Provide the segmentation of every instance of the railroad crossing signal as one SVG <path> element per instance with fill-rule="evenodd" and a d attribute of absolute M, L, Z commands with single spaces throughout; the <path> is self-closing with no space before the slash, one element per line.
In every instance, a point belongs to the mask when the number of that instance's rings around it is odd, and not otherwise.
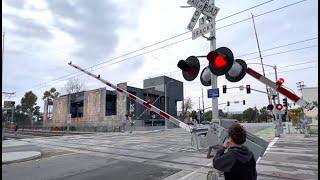
<path fill-rule="evenodd" d="M 217 49 L 208 53 L 207 58 L 209 62 L 209 66 L 210 70 L 213 74 L 218 76 L 225 75 L 226 79 L 231 82 L 237 82 L 241 80 L 246 74 L 247 65 L 244 60 L 238 59 L 234 60 L 234 57 L 232 52 L 229 48 L 225 47 L 221 47 Z"/>
<path fill-rule="evenodd" d="M 271 104 L 270 103 L 267 107 L 268 110 L 271 111 L 273 110 L 274 106 Z"/>
<path fill-rule="evenodd" d="M 276 84 L 281 85 L 284 83 L 284 79 L 283 78 L 279 78 L 276 83 Z"/>
<path fill-rule="evenodd" d="M 282 104 L 277 104 L 276 107 L 277 110 L 282 110 L 283 106 Z"/>
<path fill-rule="evenodd" d="M 177 65 L 182 71 L 183 76 L 185 80 L 190 81 L 194 80 L 197 76 L 199 72 L 200 68 L 200 64 L 198 58 L 194 56 L 190 56 L 185 60 L 180 60 Z"/>

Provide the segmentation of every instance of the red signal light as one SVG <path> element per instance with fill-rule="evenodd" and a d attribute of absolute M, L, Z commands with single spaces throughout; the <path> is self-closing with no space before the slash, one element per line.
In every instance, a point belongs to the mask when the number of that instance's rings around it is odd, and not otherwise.
<path fill-rule="evenodd" d="M 283 107 L 283 105 L 281 104 L 277 104 L 276 107 L 277 110 L 281 110 Z"/>
<path fill-rule="evenodd" d="M 209 68 L 211 72 L 212 73 L 217 76 L 219 76 L 223 75 L 228 72 L 231 68 L 233 64 L 234 60 L 233 54 L 231 50 L 229 48 L 225 47 L 221 47 L 208 53 L 207 58 L 209 62 Z"/>
<path fill-rule="evenodd" d="M 221 69 L 225 67 L 227 63 L 227 60 L 221 55 L 217 55 L 213 61 L 214 61 L 213 63 L 215 68 L 217 69 Z"/>
<path fill-rule="evenodd" d="M 276 84 L 280 85 L 284 83 L 284 79 L 283 78 L 279 78 L 276 83 Z"/>

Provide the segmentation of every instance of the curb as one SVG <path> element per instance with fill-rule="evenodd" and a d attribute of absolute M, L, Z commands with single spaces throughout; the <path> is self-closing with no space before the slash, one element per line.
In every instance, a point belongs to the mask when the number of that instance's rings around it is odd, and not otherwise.
<path fill-rule="evenodd" d="M 23 151 L 19 152 L 10 152 L 2 153 L 2 164 L 7 164 L 16 163 L 20 162 L 27 161 L 35 159 L 40 158 L 42 154 L 40 153 L 42 152 L 36 151 Z M 33 155 L 29 155 L 29 156 L 18 159 L 8 160 L 4 160 L 5 158 L 4 159 L 3 155 L 7 155 L 5 154 L 12 156 L 21 155 L 21 153 L 34 153 Z"/>

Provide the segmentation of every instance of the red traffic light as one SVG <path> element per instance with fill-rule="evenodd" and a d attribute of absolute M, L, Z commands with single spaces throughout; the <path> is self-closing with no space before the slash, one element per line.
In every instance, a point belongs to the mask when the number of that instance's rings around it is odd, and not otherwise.
<path fill-rule="evenodd" d="M 216 75 L 219 76 L 224 74 L 230 70 L 232 66 L 234 61 L 234 57 L 232 52 L 229 48 L 225 47 L 221 47 L 217 49 L 208 53 L 207 58 L 209 62 L 209 67 L 211 72 Z"/>
<path fill-rule="evenodd" d="M 276 107 L 277 110 L 281 110 L 283 107 L 283 105 L 281 104 L 277 104 Z"/>

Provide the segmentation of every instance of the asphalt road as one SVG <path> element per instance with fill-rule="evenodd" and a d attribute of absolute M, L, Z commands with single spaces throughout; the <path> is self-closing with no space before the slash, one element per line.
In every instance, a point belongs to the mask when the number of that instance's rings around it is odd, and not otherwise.
<path fill-rule="evenodd" d="M 193 149 L 190 142 L 190 134 L 181 129 L 152 132 L 116 133 L 101 133 L 82 135 L 28 138 L 14 140 L 17 141 L 22 141 L 29 144 L 18 147 L 2 148 L 3 152 L 30 150 L 37 150 L 41 151 L 43 155 L 41 159 L 17 163 L 2 165 L 2 178 L 5 180 L 58 180 L 62 179 L 75 180 L 103 179 L 112 180 L 142 179 L 151 180 L 161 179 L 166 180 L 181 180 L 206 179 L 207 172 L 212 169 L 212 160 L 206 158 L 206 151 L 200 152 Z M 293 179 L 313 179 L 318 176 L 316 168 L 319 165 L 317 160 L 318 156 L 317 150 L 318 138 L 314 137 L 305 139 L 299 135 L 289 136 L 280 138 L 267 153 L 257 166 L 259 179 L 263 180 L 272 179 L 282 179 L 286 177 Z"/>
<path fill-rule="evenodd" d="M 99 133 L 91 135 L 81 135 L 19 139 L 16 140 L 31 143 L 23 146 L 7 148 L 3 151 L 39 150 L 44 154 L 41 159 L 5 165 L 2 165 L 2 177 L 6 180 L 15 180 L 66 179 L 80 179 L 84 180 L 95 179 L 122 180 L 133 179 L 158 180 L 167 178 L 178 179 L 187 175 L 200 168 L 206 169 L 205 173 L 199 174 L 205 176 L 210 167 L 211 160 L 205 158 L 206 154 L 198 152 L 191 147 L 190 142 L 190 134 L 181 129 L 177 130 L 173 130 L 154 132 L 134 132 L 133 134 L 125 133 Z"/>

